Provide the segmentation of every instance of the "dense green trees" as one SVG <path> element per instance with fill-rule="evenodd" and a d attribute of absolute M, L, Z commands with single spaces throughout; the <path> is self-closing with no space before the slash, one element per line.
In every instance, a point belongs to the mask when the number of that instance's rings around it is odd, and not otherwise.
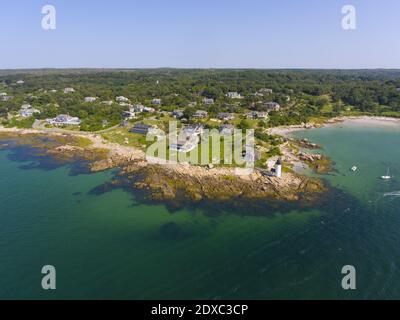
<path fill-rule="evenodd" d="M 115 103 L 111 105 L 102 104 L 101 101 L 115 101 L 115 97 L 121 95 L 129 98 L 132 104 L 141 103 L 150 106 L 153 98 L 163 99 L 161 109 L 171 111 L 177 108 L 185 109 L 185 117 L 190 119 L 196 109 L 205 109 L 213 116 L 219 112 L 224 111 L 243 113 L 253 105 L 257 106 L 258 102 L 276 101 L 284 108 L 279 112 L 270 114 L 269 126 L 305 122 L 312 117 L 322 115 L 336 115 L 350 107 L 355 111 L 374 113 L 400 111 L 400 71 L 396 70 L 253 70 L 196 70 L 150 69 L 146 70 L 58 70 L 14 71 L 0 71 L 0 91 L 15 97 L 9 101 L 0 101 L 0 116 L 4 117 L 10 112 L 17 112 L 22 103 L 29 103 L 41 111 L 40 118 L 53 117 L 58 114 L 64 113 L 80 117 L 83 121 L 83 127 L 90 130 L 103 126 L 103 120 L 108 120 L 108 127 L 122 120 L 121 113 L 128 108 Z M 227 91 L 236 91 L 246 98 L 240 100 L 228 99 L 225 95 Z M 273 94 L 254 95 L 261 88 L 273 89 Z M 215 99 L 215 104 L 205 107 L 202 102 L 204 97 Z M 93 103 L 84 103 L 84 96 L 94 96 L 99 98 Z M 74 87 L 75 93 L 63 94 L 64 87 Z M 22 85 L 14 84 L 21 78 L 26 82 Z M 186 107 L 192 102 L 196 102 L 198 106 L 190 108 Z"/>

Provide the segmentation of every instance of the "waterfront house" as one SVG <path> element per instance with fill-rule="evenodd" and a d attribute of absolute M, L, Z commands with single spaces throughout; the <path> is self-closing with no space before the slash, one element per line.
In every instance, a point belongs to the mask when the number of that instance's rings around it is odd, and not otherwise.
<path fill-rule="evenodd" d="M 177 140 L 177 141 L 171 143 L 169 147 L 170 149 L 171 150 L 179 152 L 189 152 L 196 148 L 198 144 L 199 140 L 198 136 L 194 135 L 190 136 L 182 136 L 180 135 Z"/>
<path fill-rule="evenodd" d="M 203 110 L 197 110 L 193 116 L 194 118 L 199 119 L 203 119 L 208 117 L 208 112 Z"/>
<path fill-rule="evenodd" d="M 71 93 L 75 92 L 74 88 L 70 87 L 66 87 L 68 88 L 64 88 L 64 92 L 65 94 L 70 93 Z"/>
<path fill-rule="evenodd" d="M 153 126 L 141 123 L 136 123 L 132 129 L 130 131 L 131 133 L 142 134 L 142 135 L 146 135 L 149 133 L 155 132 L 156 129 L 155 126 Z"/>
<path fill-rule="evenodd" d="M 225 121 L 229 121 L 234 119 L 235 118 L 233 113 L 222 112 L 217 115 L 218 119 Z"/>
<path fill-rule="evenodd" d="M 86 103 L 91 103 L 96 101 L 97 99 L 97 97 L 85 97 L 84 100 Z"/>
<path fill-rule="evenodd" d="M 81 121 L 78 117 L 72 117 L 68 115 L 62 114 L 61 114 L 54 118 L 46 119 L 46 120 L 49 124 L 56 125 L 80 125 Z"/>

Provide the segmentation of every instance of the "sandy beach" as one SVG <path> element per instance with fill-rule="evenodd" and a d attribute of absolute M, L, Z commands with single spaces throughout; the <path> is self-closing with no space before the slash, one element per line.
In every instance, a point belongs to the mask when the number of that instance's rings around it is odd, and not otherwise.
<path fill-rule="evenodd" d="M 344 124 L 342 123 L 351 124 L 355 124 L 370 126 L 400 126 L 400 119 L 396 118 L 387 117 L 371 116 L 348 116 L 346 117 L 338 117 L 327 120 L 325 123 L 321 124 L 310 123 L 298 125 L 277 127 L 268 129 L 268 134 L 274 135 L 289 136 L 293 132 L 310 129 L 323 127 Z"/>

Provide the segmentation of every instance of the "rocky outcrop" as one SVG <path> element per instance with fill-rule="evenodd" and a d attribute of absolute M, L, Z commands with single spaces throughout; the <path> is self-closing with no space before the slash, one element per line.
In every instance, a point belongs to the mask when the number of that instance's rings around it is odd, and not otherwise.
<path fill-rule="evenodd" d="M 201 167 L 194 168 L 191 166 L 190 173 L 185 170 L 181 170 L 172 167 L 157 165 L 147 165 L 144 163 L 133 163 L 128 166 L 123 168 L 120 175 L 128 178 L 134 188 L 145 190 L 149 199 L 161 201 L 178 199 L 188 199 L 192 201 L 210 200 L 227 201 L 237 198 L 248 199 L 272 198 L 282 200 L 296 201 L 300 199 L 310 201 L 326 190 L 325 185 L 319 180 L 297 175 L 292 173 L 285 173 L 282 178 L 267 176 L 258 171 L 256 171 L 249 175 L 243 176 L 234 175 L 229 169 L 225 174 L 216 173 Z"/>

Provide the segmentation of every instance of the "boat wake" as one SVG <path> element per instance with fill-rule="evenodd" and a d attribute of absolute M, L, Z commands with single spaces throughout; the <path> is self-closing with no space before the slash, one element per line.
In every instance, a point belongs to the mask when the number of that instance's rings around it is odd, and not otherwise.
<path fill-rule="evenodd" d="M 383 197 L 400 197 L 400 191 L 395 191 L 391 192 L 388 192 L 383 194 Z"/>

